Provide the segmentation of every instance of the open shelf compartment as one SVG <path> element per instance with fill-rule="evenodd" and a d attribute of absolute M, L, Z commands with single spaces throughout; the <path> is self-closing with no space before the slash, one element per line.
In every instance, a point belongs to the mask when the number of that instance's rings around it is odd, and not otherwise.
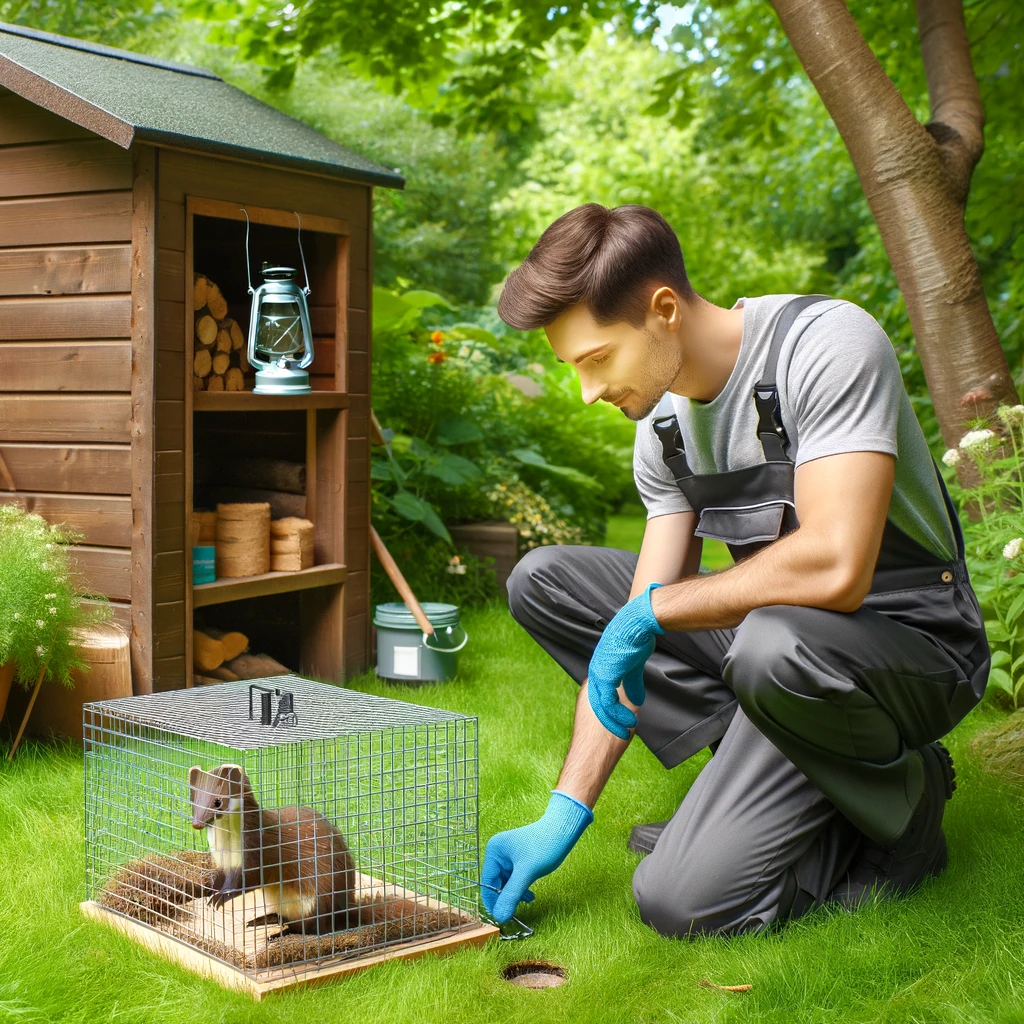
<path fill-rule="evenodd" d="M 344 675 L 343 645 L 345 564 L 346 454 L 349 397 L 346 391 L 345 314 L 348 276 L 346 223 L 329 218 L 303 216 L 302 244 L 311 281 L 310 309 L 314 332 L 314 362 L 310 369 L 312 393 L 296 395 L 258 395 L 248 391 L 191 392 L 186 441 L 186 507 L 215 509 L 218 502 L 269 501 L 273 519 L 294 515 L 314 523 L 314 565 L 296 572 L 275 572 L 186 586 L 187 620 L 193 628 L 201 628 L 193 612 L 203 608 L 202 621 L 213 611 L 220 628 L 231 628 L 232 610 L 217 611 L 215 606 L 236 605 L 238 617 L 253 631 L 253 648 L 277 646 L 267 630 L 293 630 L 296 635 L 284 647 L 295 652 L 294 671 L 340 681 Z M 215 281 L 228 303 L 228 313 L 248 334 L 249 300 L 245 268 L 245 215 L 237 204 L 190 198 L 187 205 L 187 285 L 190 290 L 194 271 Z M 248 206 L 250 229 L 249 251 L 254 286 L 260 282 L 263 261 L 300 268 L 294 213 Z M 231 467 L 254 456 L 281 460 L 305 466 L 304 494 L 241 486 Z M 187 315 L 186 357 L 191 371 L 193 318 Z M 191 631 L 187 629 L 187 685 L 193 682 Z M 284 615 L 278 595 L 297 594 Z"/>

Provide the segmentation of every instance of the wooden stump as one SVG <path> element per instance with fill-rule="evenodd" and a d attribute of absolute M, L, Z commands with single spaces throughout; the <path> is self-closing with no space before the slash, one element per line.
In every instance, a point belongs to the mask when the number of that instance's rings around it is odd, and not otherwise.
<path fill-rule="evenodd" d="M 75 638 L 88 670 L 73 671 L 74 689 L 68 689 L 56 683 L 45 683 L 32 710 L 27 731 L 33 735 L 45 737 L 56 734 L 83 742 L 83 703 L 132 696 L 129 639 L 121 628 L 112 623 L 98 625 L 78 631 Z M 10 701 L 13 721 L 16 703 L 23 709 L 27 704 L 27 694 L 19 688 Z"/>

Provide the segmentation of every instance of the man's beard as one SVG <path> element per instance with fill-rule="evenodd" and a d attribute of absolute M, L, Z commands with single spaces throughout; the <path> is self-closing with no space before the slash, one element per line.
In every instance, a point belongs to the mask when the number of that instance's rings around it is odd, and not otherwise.
<path fill-rule="evenodd" d="M 639 410 L 621 408 L 622 413 L 633 421 L 640 421 L 649 415 L 656 407 L 678 376 L 683 362 L 681 353 L 675 352 L 675 358 L 667 358 L 660 339 L 644 325 L 641 329 L 648 342 L 646 355 L 644 376 L 636 388 L 631 389 L 637 397 L 642 398 L 643 402 Z"/>

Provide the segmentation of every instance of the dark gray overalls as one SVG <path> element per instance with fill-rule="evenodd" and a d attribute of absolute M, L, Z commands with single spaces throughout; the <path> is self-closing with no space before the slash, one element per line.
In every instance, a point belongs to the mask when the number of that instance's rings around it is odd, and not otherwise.
<path fill-rule="evenodd" d="M 887 520 L 870 594 L 853 614 L 786 604 L 753 609 L 735 629 L 665 632 L 645 668 L 646 701 L 639 710 L 637 734 L 667 768 L 677 765 L 708 744 L 721 740 L 650 854 L 637 866 L 632 887 L 644 921 L 664 934 L 737 933 L 761 929 L 825 901 L 846 872 L 865 836 L 883 846 L 902 834 L 924 790 L 921 760 L 914 750 L 947 734 L 981 699 L 988 677 L 989 652 L 980 611 L 969 580 L 958 516 L 935 466 L 957 543 L 957 559 L 945 563 Z M 762 378 L 754 389 L 765 463 L 724 474 L 690 474 L 675 416 L 654 420 L 666 462 L 699 519 L 696 535 L 724 540 L 740 560 L 798 526 L 793 497 L 794 466 L 787 455 L 774 374 L 780 348 L 802 309 L 825 296 L 804 296 L 787 305 L 777 320 Z M 550 546 L 533 550 L 519 562 L 508 582 L 511 613 L 577 682 L 582 682 L 602 629 L 629 595 L 638 556 L 630 552 L 585 546 Z"/>

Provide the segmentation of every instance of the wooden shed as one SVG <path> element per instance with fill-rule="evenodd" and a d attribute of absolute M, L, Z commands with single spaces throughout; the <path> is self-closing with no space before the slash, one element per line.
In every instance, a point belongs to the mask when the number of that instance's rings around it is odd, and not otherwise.
<path fill-rule="evenodd" d="M 264 651 L 304 673 L 336 680 L 366 668 L 369 660 L 369 540 L 370 319 L 373 186 L 402 187 L 403 179 L 234 88 L 207 70 L 0 23 L 0 501 L 13 500 L 85 534 L 73 555 L 93 590 L 111 598 L 116 620 L 130 632 L 134 691 L 141 693 L 192 685 L 192 627 L 197 621 L 251 631 Z M 311 371 L 312 395 L 193 392 L 193 273 L 215 277 L 236 321 L 248 327 L 243 206 L 252 222 L 251 245 L 255 281 L 262 259 L 298 267 L 295 212 L 301 213 L 316 356 Z M 192 585 L 189 523 L 193 506 L 207 503 L 196 460 L 227 460 L 256 453 L 305 463 L 304 512 L 315 524 L 314 568 Z"/>

